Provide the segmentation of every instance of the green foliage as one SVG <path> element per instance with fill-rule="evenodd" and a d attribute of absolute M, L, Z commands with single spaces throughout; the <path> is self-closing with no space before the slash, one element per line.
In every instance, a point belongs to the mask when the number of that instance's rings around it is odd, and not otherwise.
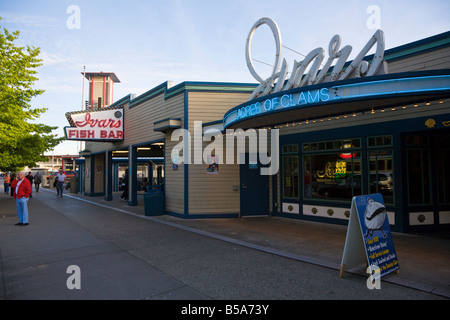
<path fill-rule="evenodd" d="M 43 93 L 43 90 L 33 88 L 34 81 L 38 81 L 36 68 L 42 65 L 41 61 L 38 57 L 41 49 L 32 46 L 20 47 L 13 44 L 19 38 L 19 31 L 11 32 L 0 26 L 0 171 L 16 171 L 26 166 L 33 167 L 37 161 L 44 160 L 43 153 L 52 149 L 64 139 L 55 137 L 51 132 L 58 127 L 52 127 L 44 124 L 34 123 L 46 110 L 46 108 L 32 108 L 30 103 L 32 98 Z"/>

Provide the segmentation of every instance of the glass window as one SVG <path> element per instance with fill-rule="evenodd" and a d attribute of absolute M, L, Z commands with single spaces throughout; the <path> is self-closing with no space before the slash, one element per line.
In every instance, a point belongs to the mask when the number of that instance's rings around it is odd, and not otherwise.
<path fill-rule="evenodd" d="M 407 155 L 408 171 L 407 169 L 409 204 L 430 204 L 431 200 L 430 170 L 429 150 L 425 149 L 409 149 L 407 151 Z"/>
<path fill-rule="evenodd" d="M 342 200 L 350 201 L 352 197 L 361 194 L 361 175 L 360 152 L 352 152 L 348 153 L 336 153 L 318 154 L 304 155 L 304 198 L 317 199 Z"/>
<path fill-rule="evenodd" d="M 448 147 L 446 148 L 439 148 L 436 153 L 437 169 L 437 180 L 438 188 L 437 186 L 438 196 L 438 200 L 439 204 L 450 204 L 450 169 L 449 165 L 450 153 L 450 148 Z M 447 142 L 447 146 L 450 146 L 450 143 Z M 440 144 L 440 146 L 445 146 L 445 144 Z"/>
<path fill-rule="evenodd" d="M 283 170 L 282 168 L 283 197 L 288 198 L 298 198 L 299 194 L 298 171 L 299 166 L 298 159 L 298 144 L 292 144 L 290 145 L 284 145 L 282 148 L 282 152 Z"/>
<path fill-rule="evenodd" d="M 386 204 L 394 204 L 394 196 L 393 163 L 393 153 L 391 149 L 385 149 L 383 150 L 374 150 L 368 151 L 369 171 L 370 176 L 368 180 L 369 186 L 369 193 L 380 193 L 383 195 L 383 199 Z"/>
<path fill-rule="evenodd" d="M 360 153 L 357 149 L 361 147 L 361 141 L 358 137 L 353 139 L 344 139 L 307 143 L 303 144 L 303 149 L 304 155 L 303 160 L 304 170 L 303 174 L 304 192 L 304 199 L 311 199 L 344 200 L 350 201 L 353 196 L 361 194 L 361 170 Z"/>
<path fill-rule="evenodd" d="M 299 190 L 298 177 L 298 155 L 283 155 L 283 197 L 288 198 L 298 198 L 299 194 L 298 195 Z"/>
<path fill-rule="evenodd" d="M 387 146 L 391 146 L 392 144 L 392 137 L 391 135 L 387 135 L 385 136 L 378 136 L 368 137 L 367 142 L 368 140 L 368 147 Z"/>

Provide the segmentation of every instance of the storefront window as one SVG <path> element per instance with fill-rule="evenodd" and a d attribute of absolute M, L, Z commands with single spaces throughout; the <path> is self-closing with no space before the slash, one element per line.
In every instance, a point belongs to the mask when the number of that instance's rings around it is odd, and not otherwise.
<path fill-rule="evenodd" d="M 299 169 L 298 156 L 298 145 L 285 145 L 282 150 L 283 166 L 283 197 L 288 198 L 298 198 L 299 194 L 299 180 L 298 173 Z"/>
<path fill-rule="evenodd" d="M 369 171 L 370 173 L 368 181 L 369 181 L 369 193 L 381 193 L 386 204 L 394 204 L 394 191 L 393 168 L 393 159 L 392 150 L 388 149 L 383 150 L 372 150 L 368 151 Z"/>
<path fill-rule="evenodd" d="M 428 149 L 407 149 L 408 177 L 408 186 L 409 204 L 431 204 L 431 187 L 430 180 L 431 176 L 430 169 L 430 155 Z"/>
<path fill-rule="evenodd" d="M 449 165 L 450 153 L 450 136 L 446 136 L 449 138 L 446 142 L 446 144 L 441 144 L 441 146 L 446 146 L 446 147 L 438 149 L 436 153 L 437 165 L 438 199 L 439 204 L 446 204 L 446 205 L 450 204 L 450 169 Z"/>
<path fill-rule="evenodd" d="M 394 203 L 393 156 L 392 146 L 393 140 L 391 135 L 383 135 L 381 136 L 372 136 L 367 138 L 367 143 L 368 153 L 367 151 L 369 173 L 367 178 L 368 184 L 368 193 L 382 193 L 384 202 L 388 204 L 392 204 Z"/>
<path fill-rule="evenodd" d="M 352 196 L 361 195 L 361 153 L 356 149 L 360 148 L 360 139 L 348 139 L 344 140 L 339 140 L 309 143 L 303 144 L 304 158 L 303 156 L 304 172 L 304 199 L 351 200 Z"/>

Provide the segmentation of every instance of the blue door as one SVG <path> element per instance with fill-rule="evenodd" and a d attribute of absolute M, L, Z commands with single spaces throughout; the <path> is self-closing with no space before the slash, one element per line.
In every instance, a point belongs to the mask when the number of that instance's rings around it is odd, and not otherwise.
<path fill-rule="evenodd" d="M 241 216 L 269 215 L 269 176 L 260 174 L 261 164 L 249 164 L 248 158 L 248 154 L 246 154 L 246 159 L 245 164 L 240 164 L 240 206 Z"/>

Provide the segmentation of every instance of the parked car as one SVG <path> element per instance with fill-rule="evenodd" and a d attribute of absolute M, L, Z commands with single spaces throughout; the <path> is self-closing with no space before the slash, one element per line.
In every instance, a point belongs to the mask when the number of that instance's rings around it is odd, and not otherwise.
<path fill-rule="evenodd" d="M 323 197 L 351 198 L 353 196 L 361 195 L 362 187 L 361 174 L 356 174 L 336 184 L 321 185 L 318 190 L 318 194 Z M 390 172 L 379 172 L 378 174 L 372 173 L 370 175 L 370 193 L 380 193 L 384 195 L 392 195 L 393 185 L 393 181 L 392 176 Z"/>
<path fill-rule="evenodd" d="M 70 179 L 71 177 L 76 176 L 76 172 L 74 171 L 65 171 L 64 173 L 66 176 L 66 178 Z"/>

